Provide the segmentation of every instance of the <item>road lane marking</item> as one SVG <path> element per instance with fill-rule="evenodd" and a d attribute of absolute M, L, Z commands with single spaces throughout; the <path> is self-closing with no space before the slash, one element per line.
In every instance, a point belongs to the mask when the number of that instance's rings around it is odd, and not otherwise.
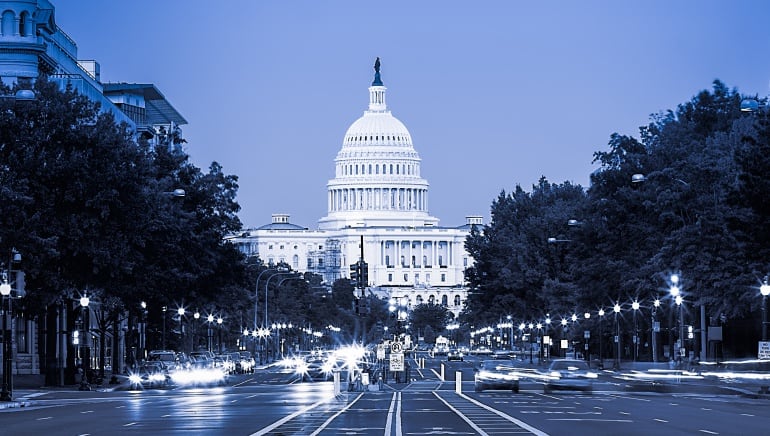
<path fill-rule="evenodd" d="M 711 431 L 708 430 L 700 429 L 699 432 L 710 434 L 713 434 L 716 435 L 720 433 Z"/>
<path fill-rule="evenodd" d="M 456 414 L 468 424 L 476 431 L 477 431 L 479 435 L 483 436 L 487 436 L 489 435 L 480 428 L 465 415 L 451 405 L 445 400 L 441 397 L 435 392 L 433 392 L 434 396 L 435 396 L 441 401 L 451 410 Z M 457 395 L 462 395 L 461 393 Z"/>
<path fill-rule="evenodd" d="M 635 421 L 628 419 L 609 419 L 587 418 L 549 418 L 548 421 L 579 421 L 602 422 L 617 422 L 628 423 L 632 423 Z"/>
<path fill-rule="evenodd" d="M 740 414 L 742 416 L 753 417 L 756 415 L 751 414 L 744 413 Z"/>
<path fill-rule="evenodd" d="M 127 427 L 132 426 L 138 424 L 137 422 L 132 422 L 130 423 L 124 424 L 123 427 Z"/>
<path fill-rule="evenodd" d="M 402 432 L 401 419 L 401 393 L 399 390 L 398 392 L 394 392 L 391 401 L 388 411 L 388 416 L 385 429 L 385 435 L 391 436 L 393 429 L 393 423 L 395 419 L 395 429 L 397 436 L 401 436 Z"/>
<path fill-rule="evenodd" d="M 52 415 L 47 417 L 43 417 L 35 419 L 39 421 L 53 419 Z"/>
<path fill-rule="evenodd" d="M 322 431 L 335 419 L 340 415 L 346 411 L 356 402 L 364 395 L 361 392 L 355 399 L 329 418 L 312 433 L 311 432 L 311 436 L 316 436 Z M 399 430 L 397 434 L 400 436 L 401 435 L 400 430 L 400 424 L 398 430 Z M 400 398 L 400 391 L 399 396 Z"/>
<path fill-rule="evenodd" d="M 654 421 L 657 421 L 663 423 L 667 423 L 670 421 L 666 420 L 657 418 L 653 418 Z"/>
<path fill-rule="evenodd" d="M 313 409 L 329 401 L 328 398 L 319 401 L 295 412 L 254 433 L 249 436 L 261 436 L 269 433 L 276 428 L 297 417 L 304 414 Z M 353 400 L 353 404 L 364 395 L 361 393 Z"/>
<path fill-rule="evenodd" d="M 526 423 L 508 415 L 503 412 L 496 409 L 492 408 L 487 405 L 476 400 L 461 393 L 457 393 L 458 396 L 465 399 L 470 402 L 491 412 L 519 426 L 524 429 L 529 431 L 534 434 L 540 436 L 548 436 L 548 434 Z M 435 393 L 434 391 L 434 395 L 439 396 Z"/>

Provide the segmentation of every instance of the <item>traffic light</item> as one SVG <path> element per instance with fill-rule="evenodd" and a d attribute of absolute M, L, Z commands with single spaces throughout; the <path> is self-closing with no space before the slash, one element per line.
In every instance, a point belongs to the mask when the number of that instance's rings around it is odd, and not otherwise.
<path fill-rule="evenodd" d="M 357 262 L 356 264 L 351 264 L 350 267 L 350 278 L 351 284 L 355 287 L 357 286 L 359 281 L 360 275 L 360 266 Z"/>
<path fill-rule="evenodd" d="M 360 267 L 359 274 L 360 281 L 359 279 L 360 287 L 364 288 L 369 285 L 368 284 L 368 265 L 365 261 L 360 261 L 359 263 Z"/>

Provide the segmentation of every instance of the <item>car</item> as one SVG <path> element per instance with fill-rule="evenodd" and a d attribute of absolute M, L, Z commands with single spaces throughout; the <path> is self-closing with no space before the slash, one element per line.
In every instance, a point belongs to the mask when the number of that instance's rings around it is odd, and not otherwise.
<path fill-rule="evenodd" d="M 511 352 L 507 350 L 496 350 L 492 353 L 491 358 L 496 359 L 510 359 L 511 357 Z"/>
<path fill-rule="evenodd" d="M 146 362 L 135 369 L 129 376 L 129 383 L 132 388 L 148 388 L 165 387 L 169 385 L 170 377 L 163 364 L 159 362 Z"/>
<path fill-rule="evenodd" d="M 486 390 L 510 390 L 515 393 L 519 393 L 519 378 L 518 369 L 509 363 L 504 363 L 493 360 L 486 360 L 481 362 L 477 368 L 475 368 L 474 387 L 475 392 L 482 392 Z"/>
<path fill-rule="evenodd" d="M 460 350 L 456 349 L 450 349 L 447 353 L 447 361 L 463 361 L 464 359 L 464 355 Z"/>
<path fill-rule="evenodd" d="M 481 346 L 471 351 L 472 354 L 477 355 L 490 355 L 492 354 L 492 350 L 486 347 Z"/>
<path fill-rule="evenodd" d="M 592 371 L 586 361 L 574 359 L 557 359 L 552 362 L 545 375 L 545 381 L 543 389 L 546 394 L 551 393 L 555 390 L 577 390 L 592 393 L 594 380 L 599 376 Z"/>

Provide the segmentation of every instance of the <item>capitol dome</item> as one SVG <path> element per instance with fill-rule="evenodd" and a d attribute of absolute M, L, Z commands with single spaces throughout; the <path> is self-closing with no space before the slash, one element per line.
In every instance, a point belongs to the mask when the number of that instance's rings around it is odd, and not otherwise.
<path fill-rule="evenodd" d="M 320 228 L 327 229 L 357 226 L 436 226 L 439 220 L 428 215 L 427 200 L 428 182 L 420 176 L 420 158 L 413 146 L 411 136 L 405 125 L 391 114 L 387 107 L 385 99 L 386 88 L 380 79 L 380 62 L 378 58 L 375 64 L 375 77 L 369 90 L 369 109 L 348 128 L 343 138 L 343 144 L 335 160 L 335 178 L 328 181 L 328 215 L 319 221 Z"/>

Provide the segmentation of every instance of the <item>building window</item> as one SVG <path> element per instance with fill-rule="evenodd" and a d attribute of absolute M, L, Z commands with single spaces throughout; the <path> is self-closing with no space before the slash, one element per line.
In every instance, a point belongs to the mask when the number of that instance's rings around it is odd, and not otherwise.
<path fill-rule="evenodd" d="M 428 263 L 427 256 L 423 256 L 423 264 L 424 266 L 428 266 Z"/>
<path fill-rule="evenodd" d="M 429 296 L 429 298 L 428 303 L 432 305 L 435 304 L 435 297 L 433 295 Z"/>
<path fill-rule="evenodd" d="M 405 273 L 403 279 L 404 277 L 404 282 L 408 282 L 408 274 Z"/>
<path fill-rule="evenodd" d="M 299 257 L 298 255 L 294 255 L 293 258 L 293 267 L 295 270 L 298 269 L 299 261 Z"/>
<path fill-rule="evenodd" d="M 446 274 L 442 273 L 441 276 L 441 282 L 446 282 Z"/>
<path fill-rule="evenodd" d="M 281 250 L 285 249 L 284 248 L 284 245 L 280 245 L 279 248 Z"/>
<path fill-rule="evenodd" d="M 322 268 L 324 265 L 324 260 L 323 258 L 319 258 L 317 262 L 319 268 Z"/>
<path fill-rule="evenodd" d="M 421 295 L 418 295 L 416 298 L 416 303 L 417 305 L 421 305 L 423 303 L 423 299 Z"/>
<path fill-rule="evenodd" d="M 461 302 L 461 299 L 459 295 L 456 295 L 454 298 L 454 305 L 456 306 L 460 306 Z"/>
<path fill-rule="evenodd" d="M 307 268 L 312 270 L 313 264 L 312 258 L 308 258 L 307 261 Z"/>
<path fill-rule="evenodd" d="M 271 250 L 273 249 L 273 245 L 271 244 L 269 244 L 268 249 Z"/>
<path fill-rule="evenodd" d="M 390 273 L 388 275 L 388 282 L 392 282 L 393 280 L 393 275 L 394 274 Z"/>
<path fill-rule="evenodd" d="M 445 295 L 441 296 L 442 306 L 448 306 L 448 297 Z"/>
<path fill-rule="evenodd" d="M 385 258 L 385 263 L 387 267 L 388 267 L 392 266 L 390 264 L 390 259 L 389 255 L 386 255 Z"/>
<path fill-rule="evenodd" d="M 415 274 L 414 278 L 415 282 L 415 283 L 419 283 L 419 280 L 420 278 L 419 274 Z"/>
<path fill-rule="evenodd" d="M 438 258 L 438 262 L 440 266 L 444 266 L 443 257 L 443 255 L 439 255 Z"/>
<path fill-rule="evenodd" d="M 469 258 L 465 257 L 463 259 L 463 266 L 466 267 L 468 266 L 468 259 Z"/>

